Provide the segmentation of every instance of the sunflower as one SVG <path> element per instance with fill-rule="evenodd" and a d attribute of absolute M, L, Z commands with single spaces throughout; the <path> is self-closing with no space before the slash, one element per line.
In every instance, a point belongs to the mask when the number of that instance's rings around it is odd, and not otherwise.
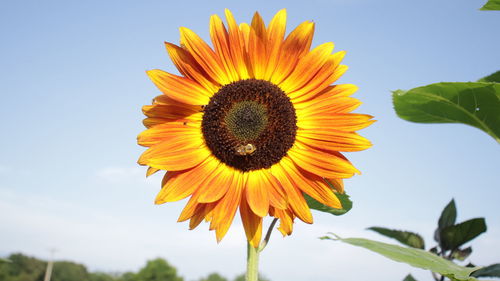
<path fill-rule="evenodd" d="M 284 235 L 291 235 L 295 217 L 309 224 L 313 222 L 311 212 L 304 198 L 305 193 L 322 204 L 335 208 L 343 207 L 335 194 L 343 193 L 343 179 L 360 172 L 340 153 L 363 150 L 371 146 L 371 142 L 354 132 L 374 122 L 371 115 L 349 113 L 360 105 L 360 101 L 351 97 L 358 87 L 348 84 L 332 85 L 348 68 L 340 64 L 346 52 L 333 53 L 334 44 L 329 42 L 310 49 L 314 31 L 314 22 L 304 21 L 285 37 L 286 10 L 278 11 L 267 27 L 259 14 L 255 13 L 251 23 L 237 24 L 231 12 L 225 9 L 227 27 L 217 14 L 210 17 L 210 37 L 213 49 L 189 28 L 180 27 L 180 46 L 165 42 L 168 53 L 181 76 L 154 69 L 146 73 L 162 93 L 154 99 L 152 105 L 143 106 L 146 130 L 138 136 L 138 145 L 149 147 L 138 160 L 139 164 L 149 166 L 147 176 L 162 169 L 167 171 L 162 181 L 162 188 L 156 199 L 157 205 L 190 197 L 178 220 L 183 221 L 190 220 L 189 226 L 192 230 L 204 220 L 210 223 L 210 230 L 215 230 L 217 241 L 221 240 L 227 232 L 238 210 L 249 242 L 256 248 L 261 240 L 263 218 L 268 215 L 280 220 L 279 230 Z"/>

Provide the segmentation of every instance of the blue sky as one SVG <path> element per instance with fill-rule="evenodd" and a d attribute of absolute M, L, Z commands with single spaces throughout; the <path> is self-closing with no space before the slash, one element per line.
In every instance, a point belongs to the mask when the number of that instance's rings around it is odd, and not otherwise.
<path fill-rule="evenodd" d="M 224 8 L 230 8 L 239 22 L 249 22 L 254 12 L 259 11 L 267 22 L 280 8 L 288 8 L 288 32 L 302 21 L 312 20 L 316 22 L 315 45 L 333 40 L 337 50 L 346 50 L 349 70 L 339 82 L 356 84 L 361 89 L 354 95 L 365 103 L 357 111 L 374 115 L 379 122 L 360 132 L 375 144 L 372 149 L 347 155 L 363 174 L 346 181 L 346 189 L 356 204 L 351 212 L 341 218 L 315 212 L 315 225 L 297 222 L 293 236 L 282 239 L 277 232 L 261 258 L 261 271 L 273 281 L 286 280 L 401 280 L 409 271 L 421 280 L 430 280 L 429 273 L 391 262 L 364 249 L 316 239 L 329 231 L 345 236 L 360 236 L 389 241 L 364 229 L 376 225 L 416 231 L 424 235 L 429 247 L 438 215 L 452 197 L 457 201 L 460 221 L 479 216 L 486 217 L 489 231 L 474 242 L 472 260 L 476 264 L 499 263 L 500 233 L 499 146 L 492 138 L 475 128 L 453 124 L 426 125 L 409 123 L 398 118 L 392 108 L 390 90 L 405 89 L 440 81 L 473 81 L 500 69 L 499 38 L 495 32 L 500 24 L 500 12 L 478 12 L 484 1 L 447 0 L 437 1 L 314 0 L 310 1 L 257 1 L 6 1 L 0 4 L 0 91 L 2 104 L 0 128 L 3 136 L 0 141 L 0 256 L 19 251 L 46 259 L 49 248 L 57 248 L 56 258 L 82 262 L 93 270 L 115 271 L 136 270 L 148 259 L 161 256 L 169 260 L 187 280 L 194 280 L 213 271 L 232 277 L 244 271 L 245 243 L 241 224 L 237 219 L 220 245 L 204 223 L 192 232 L 176 219 L 185 201 L 159 206 L 152 205 L 160 184 L 160 177 L 144 178 L 145 169 L 135 164 L 143 149 L 136 144 L 136 135 L 143 130 L 141 106 L 149 103 L 159 92 L 145 74 L 145 70 L 156 68 L 176 72 L 164 49 L 163 41 L 179 42 L 178 26 L 187 26 L 207 40 L 210 14 L 223 15 Z"/>

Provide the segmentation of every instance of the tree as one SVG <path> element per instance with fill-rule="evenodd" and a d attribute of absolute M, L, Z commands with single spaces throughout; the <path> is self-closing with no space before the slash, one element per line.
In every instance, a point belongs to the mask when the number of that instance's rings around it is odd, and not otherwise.
<path fill-rule="evenodd" d="M 200 279 L 199 281 L 228 281 L 227 279 L 217 273 L 211 273 L 205 278 Z"/>
<path fill-rule="evenodd" d="M 141 269 L 137 274 L 137 280 L 144 281 L 183 281 L 182 277 L 177 276 L 177 272 L 176 268 L 172 266 L 165 260 L 161 258 L 156 258 L 158 259 L 151 260 L 147 262 L 146 266 Z"/>
<path fill-rule="evenodd" d="M 90 277 L 88 271 L 84 265 L 66 261 L 59 261 L 54 263 L 54 266 L 52 274 L 51 281 L 90 281 Z"/>
<path fill-rule="evenodd" d="M 117 280 L 117 279 L 110 275 L 106 273 L 100 272 L 89 273 L 89 280 L 92 281 L 113 281 Z"/>
<path fill-rule="evenodd" d="M 127 272 L 125 273 L 124 273 L 116 280 L 121 281 L 140 281 L 137 278 L 137 274 L 136 274 L 132 272 Z"/>
<path fill-rule="evenodd" d="M 32 257 L 29 257 L 19 253 L 14 253 L 16 254 L 11 254 L 8 258 L 9 262 L 2 262 L 0 265 L 0 274 L 1 280 L 10 281 L 42 281 L 44 276 L 46 266 L 46 262 L 44 262 Z"/>
<path fill-rule="evenodd" d="M 236 278 L 232 281 L 243 281 L 247 280 L 245 278 L 245 274 L 242 274 L 235 277 Z M 259 274 L 258 280 L 261 281 L 270 281 L 270 280 L 266 278 Z"/>

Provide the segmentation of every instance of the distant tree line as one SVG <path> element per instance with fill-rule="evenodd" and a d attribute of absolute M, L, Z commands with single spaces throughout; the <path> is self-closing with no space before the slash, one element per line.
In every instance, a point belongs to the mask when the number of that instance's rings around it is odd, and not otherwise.
<path fill-rule="evenodd" d="M 67 261 L 55 261 L 52 272 L 51 281 L 184 281 L 184 278 L 177 274 L 177 269 L 162 258 L 157 258 L 152 260 L 147 261 L 146 265 L 137 272 L 114 273 L 98 272 L 89 272 L 84 265 Z M 19 253 L 15 253 L 5 258 L 0 258 L 0 281 L 44 281 L 44 277 L 47 266 L 47 261 L 42 260 Z M 217 273 L 210 273 L 207 277 L 199 279 L 198 281 L 230 281 Z M 233 281 L 245 281 L 243 274 L 236 277 Z M 270 281 L 262 277 L 260 281 Z"/>

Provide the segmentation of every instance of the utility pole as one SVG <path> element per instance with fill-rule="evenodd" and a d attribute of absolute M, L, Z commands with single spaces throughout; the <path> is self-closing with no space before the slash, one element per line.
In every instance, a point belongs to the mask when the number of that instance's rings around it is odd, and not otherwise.
<path fill-rule="evenodd" d="M 44 281 L 50 281 L 52 273 L 53 267 L 54 258 L 54 254 L 56 251 L 56 249 L 50 249 L 50 258 L 48 262 L 45 274 Z"/>

